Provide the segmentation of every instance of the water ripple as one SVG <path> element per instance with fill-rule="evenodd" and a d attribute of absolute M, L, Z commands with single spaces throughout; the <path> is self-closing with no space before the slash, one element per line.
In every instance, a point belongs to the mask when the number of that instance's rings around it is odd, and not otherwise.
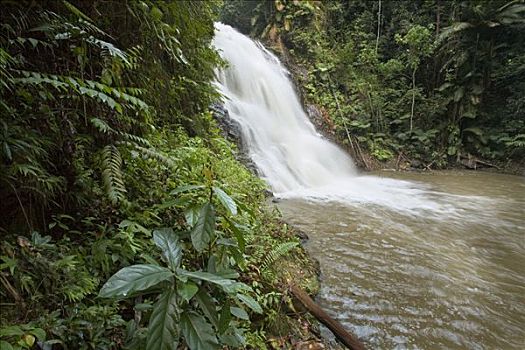
<path fill-rule="evenodd" d="M 495 187 L 479 185 L 490 180 L 477 175 L 473 178 L 448 176 L 447 180 L 436 176 L 430 185 L 418 186 L 417 196 L 425 193 L 425 200 L 435 201 L 434 207 L 439 209 L 437 214 L 416 208 L 414 204 L 398 203 L 394 206 L 332 201 L 319 202 L 310 198 L 285 200 L 280 205 L 287 220 L 311 234 L 306 248 L 320 260 L 322 273 L 322 289 L 318 300 L 328 311 L 373 348 L 384 349 L 522 349 L 525 342 L 525 205 L 525 187 L 521 178 L 496 176 Z M 444 194 L 442 180 L 447 184 L 447 189 L 456 189 L 458 193 Z M 397 202 L 408 201 L 407 196 L 399 196 Z"/>

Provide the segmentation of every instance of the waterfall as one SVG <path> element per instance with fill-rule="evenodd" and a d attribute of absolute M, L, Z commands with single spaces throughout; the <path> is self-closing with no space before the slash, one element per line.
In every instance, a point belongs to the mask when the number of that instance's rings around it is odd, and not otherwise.
<path fill-rule="evenodd" d="M 468 207 L 477 207 L 485 200 L 479 197 L 458 195 L 435 191 L 422 183 L 375 176 L 358 174 L 351 158 L 343 151 L 317 133 L 304 111 L 287 72 L 278 59 L 261 44 L 249 38 L 227 25 L 216 23 L 213 45 L 229 66 L 217 71 L 217 86 L 225 98 L 225 105 L 230 117 L 240 124 L 243 140 L 248 146 L 249 155 L 276 196 L 288 198 L 293 197 L 343 202 L 349 204 L 363 203 L 377 205 L 416 215 L 427 214 L 438 214 L 442 217 L 447 217 Z"/>
<path fill-rule="evenodd" d="M 243 137 L 248 145 L 251 158 L 275 193 L 284 193 L 302 189 L 323 187 L 357 174 L 352 159 L 335 145 L 318 134 L 306 115 L 285 69 L 274 55 L 258 43 L 241 34 L 229 26 L 218 23 L 216 27 L 216 33 L 213 45 L 220 50 L 220 54 L 230 65 L 217 73 L 220 91 L 228 98 L 225 103 L 231 117 L 240 124 Z"/>

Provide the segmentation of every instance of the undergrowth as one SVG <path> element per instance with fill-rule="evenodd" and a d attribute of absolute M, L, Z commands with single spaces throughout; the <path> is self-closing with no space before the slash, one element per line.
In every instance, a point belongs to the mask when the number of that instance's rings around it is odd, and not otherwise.
<path fill-rule="evenodd" d="M 220 98 L 211 83 L 214 68 L 223 64 L 210 45 L 219 2 L 145 1 L 141 2 L 23 1 L 6 3 L 1 13 L 0 64 L 0 186 L 0 299 L 0 349 L 176 349 L 178 345 L 192 349 L 241 348 L 264 349 L 278 343 L 289 344 L 306 334 L 292 308 L 286 288 L 286 268 L 277 267 L 280 262 L 292 270 L 303 269 L 305 278 L 315 280 L 315 274 L 292 232 L 278 220 L 280 214 L 266 205 L 265 185 L 236 160 L 236 147 L 221 137 L 208 106 Z M 285 334 L 276 330 L 291 329 Z"/>

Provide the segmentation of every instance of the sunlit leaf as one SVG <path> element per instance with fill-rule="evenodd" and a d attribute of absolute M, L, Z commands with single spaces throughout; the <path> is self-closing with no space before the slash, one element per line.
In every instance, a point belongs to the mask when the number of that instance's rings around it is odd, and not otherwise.
<path fill-rule="evenodd" d="M 179 286 L 178 291 L 179 295 L 187 302 L 191 300 L 195 295 L 198 292 L 199 288 L 196 284 L 190 281 L 183 283 Z"/>
<path fill-rule="evenodd" d="M 236 296 L 237 298 L 255 312 L 261 314 L 263 313 L 261 306 L 251 297 L 247 295 L 238 293 Z"/>
<path fill-rule="evenodd" d="M 244 309 L 237 307 L 230 307 L 230 310 L 231 314 L 241 319 L 245 320 L 249 320 L 249 317 L 247 313 Z"/>
<path fill-rule="evenodd" d="M 206 272 L 198 271 L 191 272 L 180 269 L 176 270 L 179 275 L 203 281 L 209 282 L 215 284 L 219 286 L 227 293 L 231 293 L 236 291 L 245 290 L 250 290 L 251 288 L 243 283 L 214 274 Z"/>

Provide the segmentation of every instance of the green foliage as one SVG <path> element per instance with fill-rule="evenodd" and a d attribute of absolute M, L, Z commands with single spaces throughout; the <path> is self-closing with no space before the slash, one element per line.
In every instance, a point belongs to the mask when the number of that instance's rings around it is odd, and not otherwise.
<path fill-rule="evenodd" d="M 49 349 L 176 348 L 179 341 L 197 349 L 224 346 L 235 348 L 245 345 L 245 334 L 256 332 L 265 321 L 258 293 L 271 293 L 276 287 L 271 282 L 253 292 L 249 284 L 262 276 L 255 273 L 261 255 L 275 243 L 289 240 L 288 236 L 266 239 L 272 234 L 280 234 L 281 230 L 267 228 L 277 217 L 265 207 L 264 184 L 235 160 L 236 148 L 221 137 L 208 108 L 219 97 L 211 82 L 214 68 L 222 62 L 210 45 L 219 2 L 145 1 L 141 2 L 23 1 L 4 3 L 1 14 L 0 59 L 0 208 L 3 214 L 0 218 L 1 348 L 33 348 L 37 346 Z"/>
<path fill-rule="evenodd" d="M 251 291 L 251 287 L 235 280 L 238 275 L 227 260 L 222 259 L 224 252 L 222 246 L 227 242 L 228 249 L 236 249 L 239 257 L 242 253 L 233 241 L 222 238 L 212 241 L 215 236 L 224 234 L 215 230 L 215 212 L 211 203 L 207 202 L 202 207 L 191 232 L 191 241 L 194 253 L 203 254 L 208 263 L 206 271 L 189 271 L 180 267 L 183 256 L 183 232 L 175 233 L 173 229 L 154 230 L 153 239 L 158 248 L 162 249 L 162 255 L 169 268 L 148 264 L 141 264 L 124 267 L 112 276 L 100 290 L 99 296 L 106 298 L 123 298 L 136 296 L 140 293 L 148 293 L 162 291 L 153 308 L 148 329 L 147 344 L 148 349 L 177 349 L 181 333 L 190 349 L 202 349 L 219 348 L 219 341 L 229 346 L 229 341 L 224 341 L 216 336 L 228 333 L 237 334 L 237 339 L 242 339 L 230 317 L 226 323 L 226 316 L 221 316 L 223 323 L 219 326 L 217 315 L 229 312 L 234 316 L 244 319 L 247 314 L 239 305 L 244 304 L 257 313 L 262 313 L 262 309 L 254 299 L 245 293 Z M 192 190 L 203 189 L 218 195 L 220 201 L 229 204 L 224 207 L 230 211 L 233 200 L 218 187 L 206 188 L 202 186 L 187 186 L 175 189 L 172 193 L 187 193 Z M 225 295 L 215 293 L 212 298 L 207 291 L 214 286 L 220 288 Z M 239 307 L 230 309 L 230 303 L 237 303 Z M 196 303 L 191 302 L 195 298 Z"/>
<path fill-rule="evenodd" d="M 177 349 L 180 335 L 179 325 L 180 323 L 177 301 L 177 294 L 176 290 L 172 288 L 168 288 L 165 292 L 163 292 L 154 306 L 148 327 L 148 333 L 146 345 L 146 349 Z"/>
<path fill-rule="evenodd" d="M 155 230 L 153 233 L 153 238 L 157 246 L 161 249 L 164 259 L 172 270 L 176 269 L 180 264 L 182 257 L 182 248 L 178 241 L 178 237 L 174 233 L 172 229 L 164 229 L 160 230 Z"/>
<path fill-rule="evenodd" d="M 217 187 L 213 187 L 213 190 L 216 196 L 220 202 L 230 213 L 230 214 L 234 216 L 237 215 L 237 206 L 234 200 L 229 196 L 221 189 Z"/>
<path fill-rule="evenodd" d="M 431 33 L 429 29 L 423 26 L 419 25 L 415 25 L 409 29 L 407 33 L 403 37 L 399 34 L 395 34 L 395 41 L 400 44 L 406 45 L 408 48 L 407 56 L 408 54 L 408 61 L 412 68 L 416 68 L 420 64 L 421 58 L 427 57 L 432 53 L 433 45 L 431 38 Z"/>
<path fill-rule="evenodd" d="M 199 212 L 197 220 L 191 231 L 191 240 L 194 247 L 197 251 L 202 252 L 210 243 L 214 237 L 215 229 L 215 211 L 213 206 L 211 203 L 207 203 L 202 206 Z"/>
<path fill-rule="evenodd" d="M 145 290 L 158 284 L 172 277 L 172 273 L 170 270 L 160 266 L 145 264 L 133 265 L 122 269 L 112 276 L 103 286 L 99 294 L 100 297 L 105 297 L 124 298 Z"/>
<path fill-rule="evenodd" d="M 113 204 L 117 204 L 125 200 L 125 195 L 126 191 L 121 170 L 122 165 L 122 161 L 120 153 L 114 145 L 107 145 L 102 151 L 102 177 L 105 191 Z"/>
<path fill-rule="evenodd" d="M 264 270 L 268 268 L 272 265 L 281 257 L 285 255 L 290 251 L 296 247 L 297 247 L 298 243 L 296 242 L 286 242 L 276 246 L 270 251 L 268 252 L 266 257 L 263 261 L 261 265 L 261 269 Z"/>
<path fill-rule="evenodd" d="M 212 327 L 202 316 L 191 313 L 181 315 L 181 325 L 184 336 L 190 349 L 219 349 L 218 340 Z"/>
<path fill-rule="evenodd" d="M 43 329 L 30 326 L 31 325 L 22 325 L 20 326 L 9 326 L 0 328 L 0 340 L 0 348 L 8 350 L 13 349 L 30 349 L 34 346 L 37 341 L 44 342 L 45 344 L 46 336 L 45 332 Z"/>

